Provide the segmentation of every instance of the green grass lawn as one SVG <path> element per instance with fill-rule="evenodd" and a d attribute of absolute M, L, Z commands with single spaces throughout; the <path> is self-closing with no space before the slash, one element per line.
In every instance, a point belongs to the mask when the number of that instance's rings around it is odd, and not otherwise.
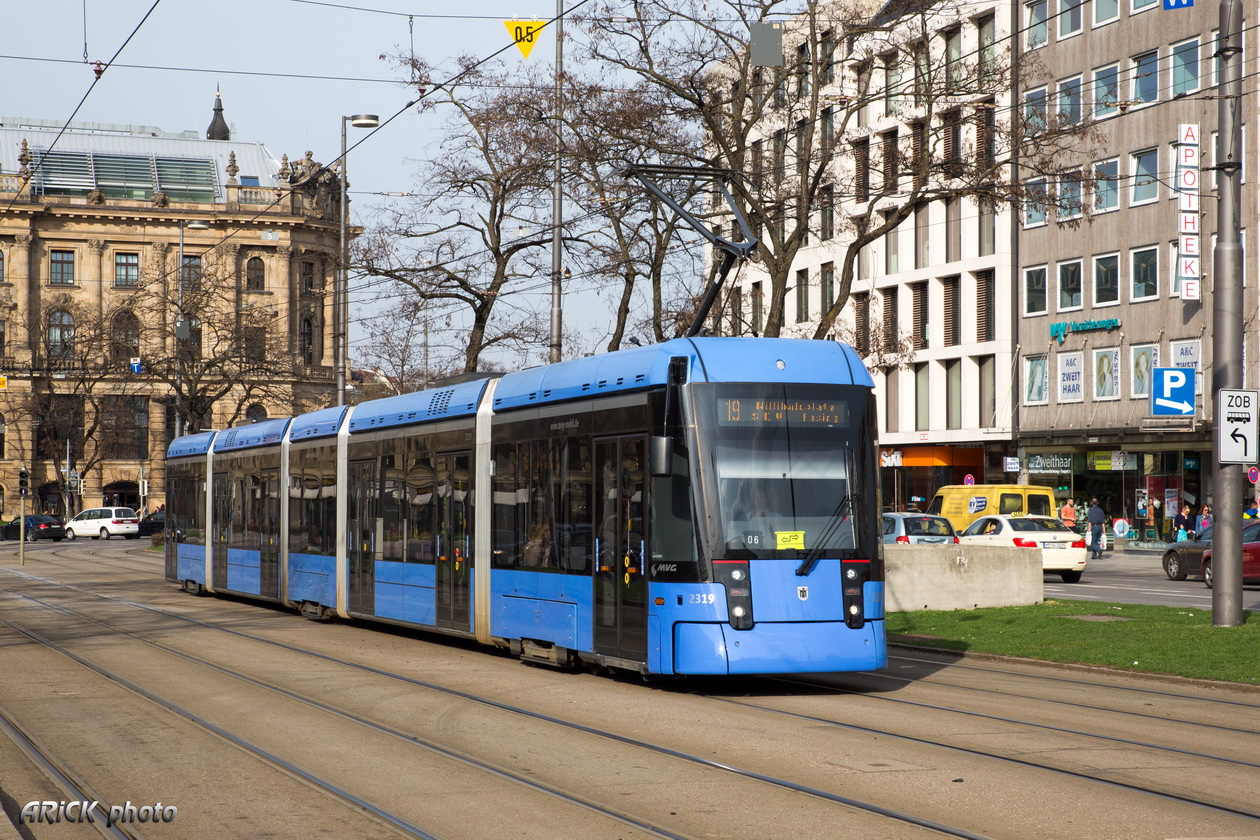
<path fill-rule="evenodd" d="M 1106 666 L 1118 669 L 1260 685 L 1260 617 L 1244 612 L 1245 623 L 1239 627 L 1213 627 L 1211 612 L 1184 608 L 1093 602 L 1049 601 L 1036 605 L 965 610 L 889 613 L 886 624 L 889 641 L 944 649 L 1016 656 L 1058 662 Z"/>

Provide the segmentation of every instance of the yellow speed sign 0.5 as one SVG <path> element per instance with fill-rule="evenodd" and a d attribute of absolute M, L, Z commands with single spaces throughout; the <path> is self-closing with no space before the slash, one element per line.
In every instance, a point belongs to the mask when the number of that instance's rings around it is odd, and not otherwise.
<path fill-rule="evenodd" d="M 509 20 L 503 22 L 509 33 L 520 50 L 524 58 L 528 58 L 533 47 L 546 23 L 535 20 L 531 21 Z"/>

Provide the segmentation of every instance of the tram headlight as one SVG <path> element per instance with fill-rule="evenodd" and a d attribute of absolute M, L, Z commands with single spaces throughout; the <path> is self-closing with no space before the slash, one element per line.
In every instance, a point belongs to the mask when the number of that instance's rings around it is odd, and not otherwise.
<path fill-rule="evenodd" d="M 857 569 L 851 567 L 846 569 L 846 578 L 850 580 L 854 580 L 858 577 L 858 573 Z"/>
<path fill-rule="evenodd" d="M 731 610 L 732 615 L 737 618 L 742 618 L 745 614 L 745 609 L 741 606 L 736 605 Z"/>
<path fill-rule="evenodd" d="M 743 580 L 745 576 L 745 572 L 741 569 L 734 569 L 731 573 L 731 578 L 734 580 Z"/>
<path fill-rule="evenodd" d="M 850 615 L 857 616 L 860 612 L 860 608 L 857 604 L 849 606 L 849 611 Z"/>

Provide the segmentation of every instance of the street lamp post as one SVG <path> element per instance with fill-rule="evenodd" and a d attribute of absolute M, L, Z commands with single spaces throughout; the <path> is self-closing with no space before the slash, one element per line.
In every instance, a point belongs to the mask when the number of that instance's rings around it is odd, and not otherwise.
<path fill-rule="evenodd" d="M 205 220 L 189 220 L 180 224 L 177 276 L 177 298 L 178 318 L 176 332 L 176 359 L 177 363 L 176 380 L 176 437 L 183 436 L 186 428 L 186 407 L 182 392 L 184 364 L 184 355 L 178 344 L 178 339 L 190 337 L 190 328 L 183 307 L 183 294 L 185 282 L 184 250 L 185 230 L 208 230 L 210 226 Z"/>
<path fill-rule="evenodd" d="M 340 196 L 340 225 L 339 264 L 334 286 L 333 314 L 334 326 L 334 362 L 336 377 L 337 406 L 346 405 L 346 369 L 348 345 L 348 264 L 349 260 L 347 239 L 348 207 L 346 169 L 347 147 L 347 122 L 358 128 L 375 128 L 380 124 L 379 117 L 370 113 L 341 117 Z"/>

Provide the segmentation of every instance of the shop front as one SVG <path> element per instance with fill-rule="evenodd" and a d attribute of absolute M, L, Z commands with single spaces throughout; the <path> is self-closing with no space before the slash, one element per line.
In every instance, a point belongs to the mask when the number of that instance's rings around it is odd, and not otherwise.
<path fill-rule="evenodd" d="M 951 484 L 965 484 L 967 476 L 971 476 L 974 483 L 984 483 L 985 469 L 985 448 L 977 444 L 972 446 L 905 446 L 880 448 L 881 494 L 885 510 L 923 511 L 939 487 Z"/>
<path fill-rule="evenodd" d="M 1072 450 L 1027 453 L 1028 483 L 1054 487 L 1060 503 L 1069 497 L 1076 499 L 1078 515 L 1082 520 L 1090 500 L 1096 498 L 1107 517 L 1109 531 L 1136 547 L 1157 547 L 1174 538 L 1171 530 L 1173 519 L 1183 504 L 1190 504 L 1196 514 L 1205 503 L 1210 504 L 1210 473 L 1211 453 L 1194 450 L 1138 451 L 1097 449 L 1086 446 Z"/>

